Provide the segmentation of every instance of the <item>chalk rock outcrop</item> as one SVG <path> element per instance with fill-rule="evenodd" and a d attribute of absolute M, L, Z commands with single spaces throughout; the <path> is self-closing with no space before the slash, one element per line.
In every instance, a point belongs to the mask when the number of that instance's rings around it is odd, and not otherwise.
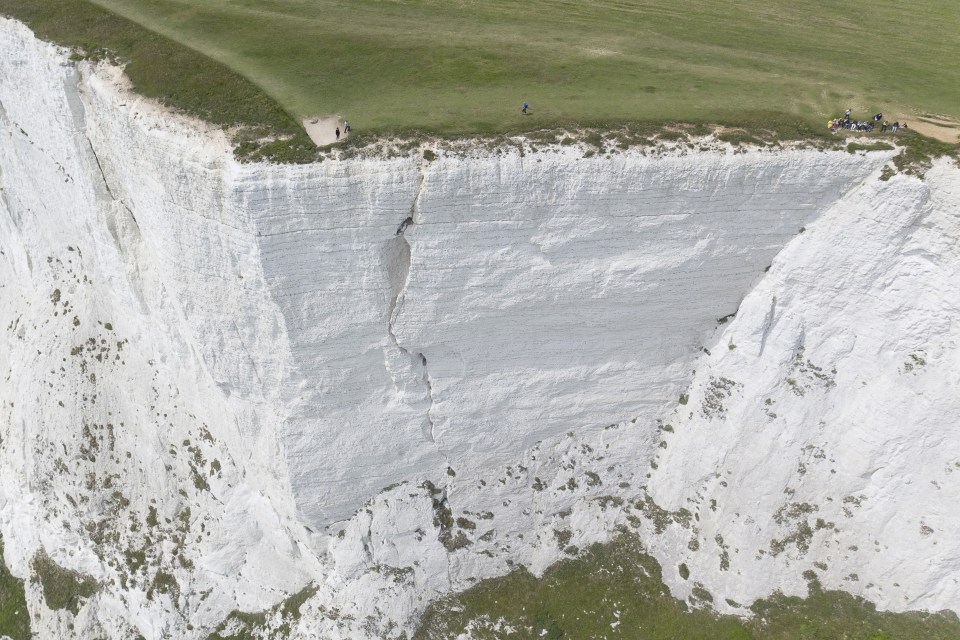
<path fill-rule="evenodd" d="M 939 543 L 938 552 L 956 559 L 957 544 L 937 536 L 956 524 L 941 496 L 957 495 L 949 484 L 958 435 L 944 422 L 956 406 L 956 168 L 943 165 L 927 181 L 897 177 L 880 183 L 875 173 L 891 154 L 806 150 L 668 149 L 586 156 L 577 147 L 443 153 L 431 162 L 419 157 L 329 161 L 303 167 L 235 163 L 223 133 L 158 108 L 124 89 L 119 70 L 75 62 L 13 21 L 0 21 L 0 532 L 6 542 L 6 561 L 19 576 L 30 573 L 30 560 L 41 549 L 66 568 L 95 577 L 101 587 L 77 614 L 48 610 L 36 586 L 30 587 L 31 607 L 41 631 L 52 637 L 72 624 L 79 634 L 203 637 L 233 609 L 261 610 L 313 584 L 296 632 L 310 638 L 389 636 L 408 629 L 430 598 L 522 563 L 538 571 L 565 553 L 554 532 L 574 546 L 606 539 L 642 497 L 662 509 L 701 508 L 697 535 L 738 540 L 740 555 L 711 548 L 686 561 L 702 573 L 697 580 L 740 602 L 801 581 L 797 553 L 830 558 L 825 582 L 840 584 L 847 566 L 866 561 L 878 521 L 899 513 L 909 533 L 877 542 L 895 553 L 862 572 L 874 586 L 842 584 L 890 607 L 943 606 L 957 596 L 941 571 L 904 578 L 917 543 Z M 688 526 L 655 533 L 639 527 L 665 565 L 687 557 Z M 787 538 L 796 514 L 830 520 L 802 549 Z M 939 476 L 927 478 L 917 465 L 937 439 Z M 710 554 L 727 552 L 729 571 L 712 568 Z M 860 553 L 841 560 L 840 546 L 860 539 Z M 745 304 L 736 321 L 718 330 L 718 322 Z"/>
<path fill-rule="evenodd" d="M 924 181 L 898 175 L 888 182 L 872 181 L 848 195 L 777 256 L 768 276 L 753 290 L 712 352 L 699 363 L 688 401 L 668 419 L 674 428 L 650 481 L 650 495 L 667 510 L 691 505 L 683 499 L 693 496 L 700 509 L 699 538 L 713 552 L 690 557 L 691 572 L 702 571 L 719 590 L 746 594 L 746 602 L 783 587 L 783 576 L 794 574 L 794 592 L 805 593 L 799 573 L 813 569 L 824 582 L 858 592 L 890 609 L 956 609 L 960 596 L 959 514 L 952 506 L 960 497 L 960 328 L 956 318 L 960 299 L 960 170 L 944 161 L 928 172 Z M 721 556 L 729 558 L 728 570 L 719 571 Z M 926 569 L 913 572 L 904 569 L 920 562 Z"/>

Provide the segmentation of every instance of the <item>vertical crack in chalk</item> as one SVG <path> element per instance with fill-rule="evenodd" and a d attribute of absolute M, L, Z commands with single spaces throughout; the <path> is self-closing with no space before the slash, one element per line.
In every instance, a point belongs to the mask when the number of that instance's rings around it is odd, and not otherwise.
<path fill-rule="evenodd" d="M 114 194 L 111 188 L 100 159 L 89 136 L 85 136 L 90 150 L 98 169 L 105 189 L 110 198 L 114 200 L 119 200 Z"/>
<path fill-rule="evenodd" d="M 389 307 L 387 331 L 393 345 L 409 358 L 413 370 L 419 374 L 425 393 L 426 400 L 425 423 L 423 429 L 424 438 L 432 444 L 436 444 L 435 427 L 432 416 L 434 402 L 432 385 L 427 368 L 427 359 L 424 353 L 420 351 L 414 353 L 400 343 L 395 332 L 395 324 L 402 311 L 407 287 L 409 283 L 411 262 L 411 246 L 405 234 L 410 227 L 417 224 L 419 217 L 419 204 L 424 186 L 425 178 L 422 168 L 418 178 L 417 190 L 411 207 L 410 214 L 398 227 L 394 238 L 390 242 L 390 249 L 388 253 L 389 275 L 392 294 Z"/>
<path fill-rule="evenodd" d="M 99 156 L 96 151 L 94 146 L 88 135 L 85 135 L 86 140 L 101 177 L 104 188 L 107 194 L 111 200 L 119 204 L 129 215 L 139 234 L 140 230 L 139 225 L 132 211 L 123 200 L 116 195 L 111 187 Z"/>

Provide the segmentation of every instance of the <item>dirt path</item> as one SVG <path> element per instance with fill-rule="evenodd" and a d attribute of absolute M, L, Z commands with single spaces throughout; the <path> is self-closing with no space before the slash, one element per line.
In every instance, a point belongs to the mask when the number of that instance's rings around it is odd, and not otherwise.
<path fill-rule="evenodd" d="M 947 117 L 928 114 L 915 115 L 912 120 L 908 120 L 908 127 L 923 135 L 931 137 L 944 142 L 955 143 L 960 142 L 960 122 Z"/>
<path fill-rule="evenodd" d="M 335 130 L 339 127 L 341 131 L 340 139 L 342 140 L 347 136 L 343 132 L 343 122 L 339 115 L 330 115 L 328 116 L 317 116 L 302 119 L 302 123 L 311 140 L 318 146 L 325 146 L 337 142 Z"/>

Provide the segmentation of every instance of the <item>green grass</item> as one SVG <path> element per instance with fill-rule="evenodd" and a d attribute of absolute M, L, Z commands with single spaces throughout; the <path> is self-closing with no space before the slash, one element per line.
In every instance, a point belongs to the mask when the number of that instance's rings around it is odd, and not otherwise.
<path fill-rule="evenodd" d="M 562 561 L 548 570 L 540 580 L 522 569 L 502 578 L 487 580 L 464 592 L 437 602 L 427 610 L 414 640 L 437 640 L 455 637 L 471 625 L 474 639 L 571 639 L 616 638 L 654 640 L 953 640 L 960 638 L 960 622 L 954 614 L 900 613 L 878 612 L 871 603 L 842 592 L 822 590 L 813 578 L 807 598 L 776 596 L 753 604 L 751 620 L 715 614 L 709 609 L 695 609 L 672 597 L 663 583 L 660 565 L 645 552 L 634 536 L 624 536 L 609 544 L 593 546 L 580 558 Z M 710 602 L 714 597 L 696 582 L 694 589 L 700 602 Z M 499 622 L 511 626 L 515 633 L 506 634 Z"/>
<path fill-rule="evenodd" d="M 891 119 L 903 119 L 917 109 L 960 118 L 960 16 L 954 0 L 929 0 L 906 7 L 896 0 L 766 0 L 521 0 L 349 0 L 99 0 L 95 2 L 170 40 L 124 25 L 109 14 L 95 11 L 88 0 L 0 0 L 0 11 L 26 18 L 41 32 L 66 42 L 110 47 L 133 61 L 130 72 L 139 89 L 218 122 L 247 119 L 293 134 L 288 117 L 337 113 L 349 119 L 358 134 L 425 132 L 438 135 L 488 134 L 574 126 L 612 128 L 627 124 L 676 121 L 736 124 L 757 128 L 771 120 L 825 129 L 825 119 L 849 106 L 865 116 L 881 110 Z M 197 59 L 195 49 L 250 80 L 250 86 Z M 522 99 L 531 102 L 531 115 L 519 114 Z M 265 93 L 283 108 L 264 102 Z M 172 40 L 187 47 L 175 51 Z"/>
<path fill-rule="evenodd" d="M 854 153 L 858 151 L 887 151 L 896 149 L 893 145 L 884 142 L 866 143 L 850 142 L 847 146 L 847 151 L 850 153 Z"/>
<path fill-rule="evenodd" d="M 13 640 L 27 640 L 31 637 L 30 622 L 26 601 L 23 581 L 16 578 L 11 574 L 4 563 L 3 556 L 4 549 L 2 536 L 0 536 L 0 637 L 8 636 Z"/>

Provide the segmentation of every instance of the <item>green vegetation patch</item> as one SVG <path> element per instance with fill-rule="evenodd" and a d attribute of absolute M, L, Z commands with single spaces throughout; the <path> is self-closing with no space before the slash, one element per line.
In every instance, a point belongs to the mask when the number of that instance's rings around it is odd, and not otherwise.
<path fill-rule="evenodd" d="M 814 581 L 806 598 L 784 596 L 780 593 L 755 603 L 750 608 L 756 617 L 750 621 L 754 639 L 785 640 L 791 639 L 832 640 L 838 638 L 853 640 L 955 640 L 960 637 L 960 622 L 955 613 L 948 611 L 935 613 L 921 612 L 894 613 L 877 611 L 875 605 L 863 599 L 841 591 L 824 591 Z"/>
<path fill-rule="evenodd" d="M 44 551 L 39 551 L 31 564 L 35 578 L 41 585 L 45 601 L 48 607 L 53 610 L 67 610 L 76 615 L 83 601 L 93 596 L 99 589 L 99 584 L 92 577 L 61 567 L 48 556 Z"/>
<path fill-rule="evenodd" d="M 926 170 L 930 168 L 934 159 L 944 156 L 960 157 L 960 146 L 939 141 L 921 135 L 909 129 L 897 138 L 897 142 L 903 146 L 901 153 L 894 157 L 893 162 L 897 170 L 904 173 L 922 178 Z"/>
<path fill-rule="evenodd" d="M 32 637 L 23 581 L 16 578 L 10 573 L 3 560 L 4 546 L 2 536 L 0 536 L 0 637 L 8 636 L 13 640 L 28 640 Z"/>
<path fill-rule="evenodd" d="M 749 619 L 717 614 L 708 607 L 714 596 L 699 584 L 695 585 L 695 603 L 708 608 L 696 609 L 672 596 L 662 580 L 661 568 L 634 536 L 624 535 L 612 542 L 591 547 L 582 556 L 557 563 L 538 579 L 522 568 L 502 578 L 486 580 L 464 592 L 439 601 L 428 609 L 414 638 L 419 640 L 450 639 L 470 628 L 472 639 L 541 639 L 642 638 L 646 640 L 838 640 L 955 640 L 960 637 L 960 622 L 954 613 L 879 613 L 871 603 L 843 592 L 823 591 L 813 579 L 807 599 L 778 595 L 755 603 L 749 611 L 756 615 Z"/>
<path fill-rule="evenodd" d="M 893 145 L 884 142 L 866 143 L 850 142 L 847 146 L 847 152 L 854 153 L 858 151 L 888 151 L 896 149 Z"/>
<path fill-rule="evenodd" d="M 293 624 L 301 618 L 301 606 L 318 591 L 316 586 L 310 585 L 268 610 L 250 613 L 235 610 L 209 635 L 207 640 L 242 640 L 279 639 L 289 637 Z M 279 613 L 279 621 L 276 620 Z"/>

